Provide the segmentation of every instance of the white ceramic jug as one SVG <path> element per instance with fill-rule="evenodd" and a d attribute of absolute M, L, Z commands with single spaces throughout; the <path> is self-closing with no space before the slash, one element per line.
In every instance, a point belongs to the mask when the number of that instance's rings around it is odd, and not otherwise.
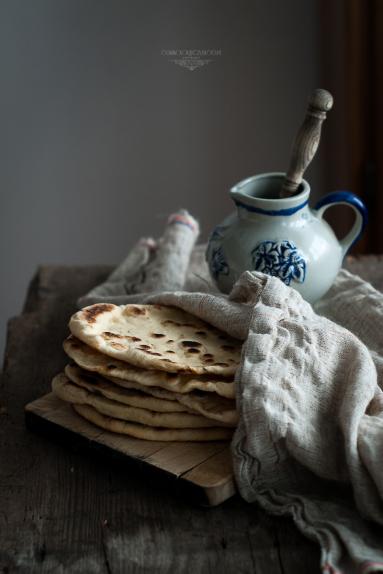
<path fill-rule="evenodd" d="M 244 270 L 256 270 L 279 278 L 286 284 L 300 292 L 305 299 L 312 303 L 319 299 L 331 286 L 341 266 L 346 253 L 359 237 L 367 221 L 367 211 L 362 201 L 352 193 L 344 191 L 330 193 L 318 202 L 313 210 L 308 204 L 310 191 L 310 185 L 303 179 L 297 194 L 286 198 L 279 198 L 279 192 L 285 177 L 285 173 L 266 173 L 245 179 L 237 184 L 231 189 L 230 194 L 237 207 L 237 212 L 232 214 L 220 225 L 215 228 L 209 239 L 206 255 L 211 275 L 220 290 L 225 293 L 229 292 L 236 281 Z M 324 213 L 329 207 L 340 204 L 349 205 L 355 212 L 356 218 L 351 230 L 343 239 L 338 240 L 329 224 L 322 218 Z"/>

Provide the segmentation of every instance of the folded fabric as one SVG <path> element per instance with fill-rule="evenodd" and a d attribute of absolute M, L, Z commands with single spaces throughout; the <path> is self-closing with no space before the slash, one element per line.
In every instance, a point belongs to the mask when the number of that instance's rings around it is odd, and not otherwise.
<path fill-rule="evenodd" d="M 214 289 L 207 272 L 207 267 L 201 264 L 204 259 L 204 249 L 193 249 L 199 234 L 199 223 L 185 210 L 183 209 L 169 216 L 163 236 L 157 241 L 151 238 L 141 238 L 131 250 L 126 258 L 112 273 L 105 282 L 97 286 L 85 295 L 79 298 L 78 303 L 79 308 L 98 302 L 108 302 L 119 305 L 139 301 L 142 293 L 182 289 L 187 282 L 189 290 L 209 290 Z"/>
<path fill-rule="evenodd" d="M 243 273 L 228 297 L 212 290 L 203 258 L 203 247 L 193 248 L 193 241 L 189 241 L 184 251 L 183 281 L 175 265 L 162 264 L 155 287 L 166 285 L 168 293 L 138 294 L 139 286 L 126 288 L 127 279 L 155 264 L 155 258 L 146 252 L 146 264 L 141 257 L 137 268 L 130 264 L 117 270 L 118 288 L 108 293 L 105 285 L 103 294 L 96 290 L 85 300 L 93 302 L 107 300 L 118 304 L 133 301 L 154 302 L 178 306 L 244 341 L 241 365 L 236 375 L 237 405 L 240 420 L 232 442 L 233 463 L 237 485 L 242 497 L 249 502 L 256 502 L 275 515 L 291 515 L 302 533 L 321 544 L 321 569 L 329 574 L 383 572 L 383 392 L 383 333 L 380 327 L 383 317 L 383 295 L 366 282 L 342 269 L 332 288 L 314 309 L 295 291 L 276 278 L 253 272 Z M 182 239 L 173 237 L 173 245 Z"/>
<path fill-rule="evenodd" d="M 379 407 L 382 392 L 378 384 L 376 368 L 367 347 L 354 334 L 323 316 L 318 315 L 301 296 L 278 279 L 254 272 L 246 272 L 241 276 L 228 298 L 222 295 L 178 292 L 152 297 L 148 300 L 181 307 L 244 341 L 241 365 L 236 376 L 239 423 L 232 442 L 232 452 L 237 485 L 242 496 L 249 502 L 256 501 L 271 513 L 281 515 L 290 514 L 302 532 L 319 543 L 322 551 L 321 563 L 323 571 L 351 573 L 383 571 L 383 528 L 369 521 L 383 524 L 382 490 L 383 486 L 383 407 Z M 380 307 L 370 313 L 360 330 L 367 337 L 381 322 L 383 297 L 370 286 L 343 269 L 326 302 L 321 303 L 321 312 L 331 312 L 331 302 L 347 284 L 353 294 L 352 283 L 363 284 L 370 297 L 380 300 Z M 349 301 L 349 312 L 360 309 Z M 373 405 L 373 414 L 367 414 Z"/>

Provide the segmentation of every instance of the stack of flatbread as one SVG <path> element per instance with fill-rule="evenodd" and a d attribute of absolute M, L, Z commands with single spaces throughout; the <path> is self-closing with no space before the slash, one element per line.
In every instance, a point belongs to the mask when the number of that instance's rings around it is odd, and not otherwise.
<path fill-rule="evenodd" d="M 235 402 L 234 374 L 240 359 L 241 343 L 197 318 L 177 308 L 161 305 L 131 305 L 119 306 L 103 303 L 86 307 L 72 316 L 69 325 L 72 334 L 64 341 L 64 350 L 71 360 L 64 370 L 52 380 L 52 390 L 59 398 L 70 403 L 78 414 L 102 429 L 143 439 L 165 441 L 205 441 L 230 439 L 237 422 Z"/>

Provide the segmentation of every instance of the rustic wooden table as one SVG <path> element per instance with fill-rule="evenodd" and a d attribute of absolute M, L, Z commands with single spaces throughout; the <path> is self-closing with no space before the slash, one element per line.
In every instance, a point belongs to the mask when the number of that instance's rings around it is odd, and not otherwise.
<path fill-rule="evenodd" d="M 0 400 L 0 568 L 3 573 L 134 573 L 224 572 L 270 574 L 319 574 L 319 548 L 299 534 L 290 519 L 270 517 L 255 505 L 249 505 L 236 496 L 215 509 L 196 507 L 176 495 L 166 483 L 158 483 L 142 469 L 123 468 L 57 442 L 52 437 L 35 434 L 27 430 L 24 423 L 24 405 L 49 391 L 51 378 L 63 367 L 66 361 L 61 344 L 67 333 L 67 320 L 74 310 L 76 298 L 104 279 L 111 268 L 105 266 L 80 267 L 48 266 L 40 269 L 31 283 L 22 314 L 9 322 Z M 372 279 L 379 288 L 383 285 L 383 266 L 376 257 L 349 262 L 352 268 Z"/>

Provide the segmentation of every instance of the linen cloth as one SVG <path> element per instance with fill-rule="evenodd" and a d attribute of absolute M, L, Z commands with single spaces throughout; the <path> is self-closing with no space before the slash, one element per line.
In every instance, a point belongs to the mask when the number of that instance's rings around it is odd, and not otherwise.
<path fill-rule="evenodd" d="M 120 293 L 118 302 L 142 301 L 175 305 L 203 319 L 231 335 L 244 341 L 240 366 L 236 374 L 236 400 L 239 413 L 239 423 L 232 441 L 233 466 L 239 492 L 247 502 L 255 502 L 274 515 L 291 515 L 301 532 L 319 543 L 321 550 L 321 569 L 328 574 L 383 572 L 383 328 L 383 295 L 361 279 L 345 270 L 341 270 L 332 288 L 314 309 L 300 295 L 277 278 L 254 272 L 243 273 L 228 297 L 212 291 L 203 260 L 203 247 L 198 247 L 188 255 L 194 262 L 193 271 L 186 273 L 183 290 L 143 295 Z M 167 285 L 171 284 L 171 272 L 165 269 Z M 108 300 L 114 303 L 115 292 Z"/>
<path fill-rule="evenodd" d="M 199 233 L 199 224 L 186 210 L 182 209 L 170 215 L 162 237 L 157 241 L 152 238 L 141 238 L 131 250 L 124 261 L 115 269 L 103 284 L 97 286 L 78 300 L 78 305 L 82 307 L 98 302 L 109 302 L 120 305 L 140 298 L 140 294 L 149 292 L 175 290 L 184 288 L 193 248 Z"/>

